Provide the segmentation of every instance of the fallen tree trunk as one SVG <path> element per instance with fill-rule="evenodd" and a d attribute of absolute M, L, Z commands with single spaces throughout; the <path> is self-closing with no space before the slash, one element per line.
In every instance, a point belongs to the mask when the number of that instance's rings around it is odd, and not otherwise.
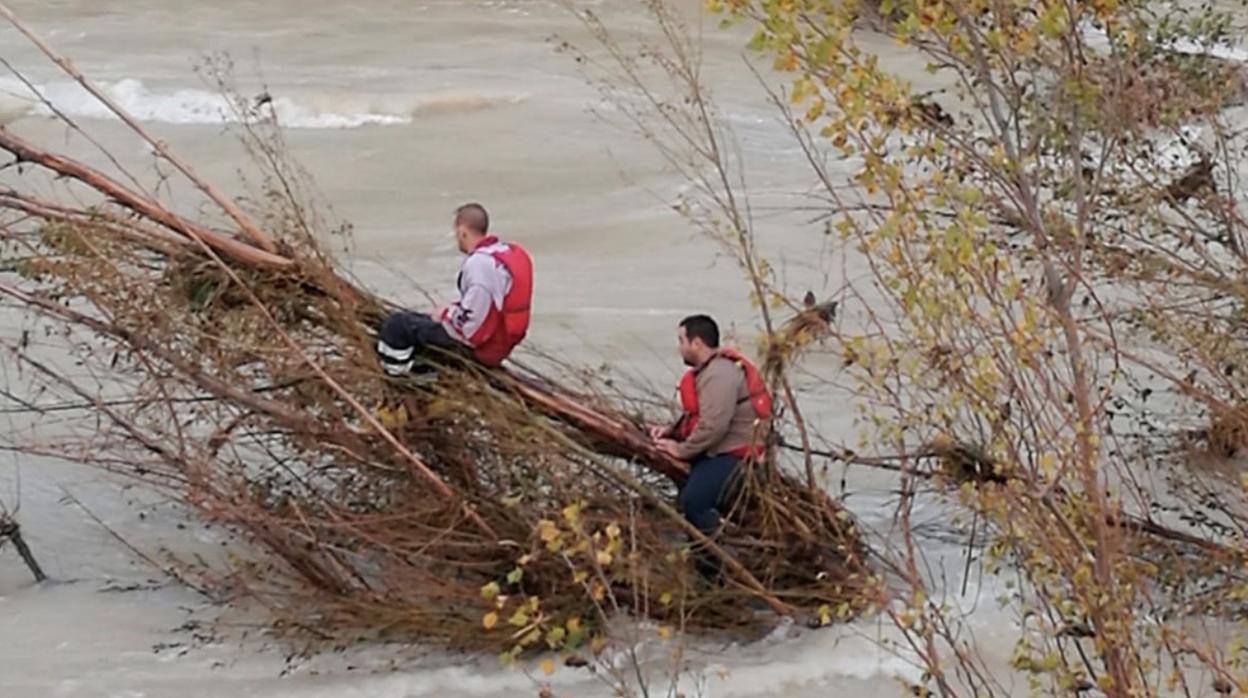
<path fill-rule="evenodd" d="M 266 250 L 256 248 L 234 238 L 226 236 L 178 216 L 156 202 L 133 192 L 97 170 L 74 160 L 39 148 L 23 140 L 0 126 L 0 146 L 16 158 L 15 164 L 26 162 L 35 163 L 60 175 L 80 181 L 121 205 L 150 220 L 186 237 L 188 242 L 199 241 L 226 256 L 245 264 L 264 268 L 283 269 L 293 266 L 292 260 Z M 22 205 L 20 198 L 16 196 L 14 203 Z"/>
<path fill-rule="evenodd" d="M 88 165 L 34 146 L 0 126 L 0 147 L 14 155 L 18 162 L 33 163 L 92 187 L 116 202 L 182 236 L 184 244 L 200 243 L 240 264 L 275 270 L 292 269 L 295 263 L 291 259 L 254 248 L 244 242 L 222 235 L 174 214 L 159 204 L 132 193 L 119 183 Z M 676 460 L 654 447 L 644 432 L 619 417 L 598 412 L 535 381 L 510 373 L 504 369 L 497 372 L 497 378 L 533 406 L 592 434 L 601 440 L 601 446 L 609 455 L 633 458 L 681 484 L 687 475 L 687 465 Z M 10 206 L 41 217 L 68 216 L 69 210 L 40 204 L 11 192 L 0 200 L 0 206 Z M 357 289 L 350 289 L 353 295 L 379 307 L 380 301 Z M 350 287 L 345 284 L 337 284 L 337 290 Z"/>
<path fill-rule="evenodd" d="M 601 413 L 578 402 L 573 398 L 525 378 L 503 370 L 501 379 L 530 405 L 591 435 L 597 442 L 597 449 L 606 455 L 630 459 L 668 477 L 675 485 L 682 485 L 688 475 L 688 464 L 677 460 L 655 447 L 645 432 L 620 416 Z"/>

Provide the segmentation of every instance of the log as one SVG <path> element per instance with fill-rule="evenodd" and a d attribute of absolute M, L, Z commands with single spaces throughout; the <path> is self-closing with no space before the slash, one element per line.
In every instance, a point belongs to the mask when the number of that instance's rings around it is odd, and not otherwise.
<path fill-rule="evenodd" d="M 48 151 L 29 143 L 4 128 L 0 128 L 0 146 L 22 161 L 33 163 L 92 187 L 123 206 L 187 238 L 188 243 L 197 240 L 234 261 L 251 266 L 273 269 L 291 268 L 296 265 L 293 260 L 258 249 L 242 241 L 221 234 L 174 214 L 159 204 L 136 194 L 106 175 L 83 163 Z M 688 465 L 674 459 L 654 446 L 647 436 L 626 420 L 603 414 L 505 369 L 496 369 L 504 383 L 526 402 L 547 414 L 601 439 L 608 454 L 632 459 L 666 476 L 679 486 L 688 475 Z"/>
<path fill-rule="evenodd" d="M 605 455 L 627 458 L 667 477 L 678 486 L 683 485 L 688 476 L 688 464 L 673 458 L 656 447 L 645 433 L 626 420 L 604 414 L 505 369 L 496 369 L 499 377 L 529 405 L 548 415 L 602 440 L 598 445 Z"/>
<path fill-rule="evenodd" d="M 118 203 L 152 221 L 187 238 L 187 245 L 198 241 L 234 261 L 245 265 L 271 269 L 294 268 L 295 262 L 291 259 L 266 252 L 237 239 L 223 235 L 177 215 L 155 202 L 138 195 L 106 175 L 83 163 L 48 151 L 29 143 L 4 128 L 0 128 L 0 146 L 22 161 L 33 163 L 94 188 Z M 601 413 L 505 369 L 495 369 L 501 380 L 526 402 L 551 416 L 601 439 L 605 454 L 631 459 L 664 475 L 678 485 L 682 484 L 688 475 L 688 465 L 674 459 L 654 446 L 647 436 L 626 420 Z"/>
<path fill-rule="evenodd" d="M 188 243 L 198 240 L 220 254 L 245 264 L 268 269 L 285 269 L 295 266 L 292 260 L 250 245 L 240 240 L 218 233 L 175 214 L 151 199 L 138 195 L 98 170 L 73 159 L 49 152 L 25 141 L 5 128 L 0 127 L 0 147 L 14 155 L 21 162 L 35 163 L 60 175 L 80 181 L 105 195 L 112 200 L 144 217 L 188 238 Z"/>

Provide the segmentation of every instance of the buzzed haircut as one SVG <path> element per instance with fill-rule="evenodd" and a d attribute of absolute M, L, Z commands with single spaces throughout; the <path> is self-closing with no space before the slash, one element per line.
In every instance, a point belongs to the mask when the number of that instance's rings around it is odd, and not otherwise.
<path fill-rule="evenodd" d="M 697 338 L 701 339 L 708 348 L 715 349 L 719 347 L 720 335 L 718 325 L 710 316 L 703 314 L 687 316 L 678 325 L 685 330 L 686 337 L 690 340 Z"/>
<path fill-rule="evenodd" d="M 467 203 L 456 209 L 456 223 L 464 225 L 474 232 L 484 235 L 488 232 L 489 226 L 489 217 L 485 208 L 481 205 L 477 203 Z"/>

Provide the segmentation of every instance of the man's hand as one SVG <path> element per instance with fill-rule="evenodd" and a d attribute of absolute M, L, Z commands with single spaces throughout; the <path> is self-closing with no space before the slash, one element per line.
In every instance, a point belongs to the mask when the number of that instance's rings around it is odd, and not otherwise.
<path fill-rule="evenodd" d="M 650 438 L 654 441 L 658 441 L 667 438 L 667 434 L 670 429 L 664 425 L 655 425 L 650 427 L 648 431 Z"/>
<path fill-rule="evenodd" d="M 671 439 L 662 438 L 656 440 L 655 444 L 659 449 L 673 458 L 678 460 L 682 460 L 678 454 L 678 442 Z"/>

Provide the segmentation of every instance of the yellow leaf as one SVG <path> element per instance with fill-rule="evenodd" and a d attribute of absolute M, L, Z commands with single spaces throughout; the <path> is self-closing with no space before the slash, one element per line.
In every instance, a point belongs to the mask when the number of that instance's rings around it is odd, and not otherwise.
<path fill-rule="evenodd" d="M 482 621 L 484 628 L 491 629 L 497 624 L 498 618 L 498 614 L 494 612 L 490 612 L 485 614 Z"/>
<path fill-rule="evenodd" d="M 553 522 L 546 520 L 538 521 L 539 535 L 543 542 L 549 542 L 553 540 L 559 535 L 559 531 L 557 527 Z"/>
<path fill-rule="evenodd" d="M 429 403 L 424 406 L 424 415 L 426 418 L 433 419 L 447 415 L 455 411 L 455 407 L 450 401 L 439 399 Z"/>
<path fill-rule="evenodd" d="M 663 592 L 660 597 L 659 600 L 662 605 L 666 606 L 670 604 L 672 600 L 672 596 L 671 592 Z"/>
<path fill-rule="evenodd" d="M 604 550 L 601 550 L 596 553 L 596 561 L 599 565 L 604 566 L 610 565 L 612 559 L 612 555 Z"/>
<path fill-rule="evenodd" d="M 480 593 L 482 597 L 488 600 L 495 598 L 500 593 L 500 586 L 495 582 L 491 582 L 481 587 Z"/>
<path fill-rule="evenodd" d="M 553 674 L 555 670 L 555 666 L 554 661 L 548 658 L 544 660 L 540 663 L 540 667 L 543 672 L 548 676 Z"/>
<path fill-rule="evenodd" d="M 660 625 L 658 628 L 658 635 L 662 638 L 668 638 L 671 633 L 671 628 L 666 625 Z"/>
<path fill-rule="evenodd" d="M 566 625 L 569 632 L 575 632 L 581 628 L 581 622 L 578 616 L 573 616 L 567 620 Z"/>
<path fill-rule="evenodd" d="M 390 409 L 380 404 L 374 407 L 374 416 L 385 426 L 389 424 L 393 418 L 393 414 Z"/>
<path fill-rule="evenodd" d="M 570 523 L 575 522 L 579 514 L 579 505 L 575 504 L 571 504 L 563 508 L 562 513 L 566 521 Z"/>
<path fill-rule="evenodd" d="M 520 627 L 527 625 L 529 620 L 529 612 L 524 608 L 520 606 L 507 621 L 513 626 Z"/>
<path fill-rule="evenodd" d="M 392 410 L 384 406 L 379 406 L 375 411 L 375 415 L 380 423 L 388 430 L 401 426 L 409 421 L 409 415 L 404 405 L 399 405 L 396 409 Z"/>

